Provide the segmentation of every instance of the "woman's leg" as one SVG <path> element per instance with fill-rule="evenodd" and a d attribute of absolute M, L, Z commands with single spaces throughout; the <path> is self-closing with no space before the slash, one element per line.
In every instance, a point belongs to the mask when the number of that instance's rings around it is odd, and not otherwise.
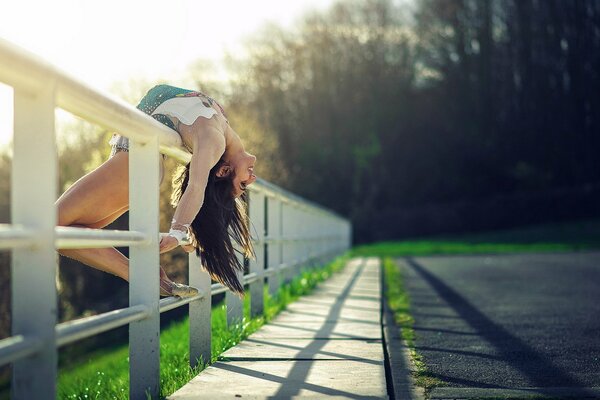
<path fill-rule="evenodd" d="M 74 184 L 57 200 L 58 216 L 58 226 L 73 226 L 95 228 L 103 228 L 128 210 L 128 152 L 119 152 L 93 171 L 81 178 Z M 128 259 L 121 253 L 114 248 L 102 248 L 100 249 L 59 249 L 60 253 L 68 257 L 75 259 L 100 270 L 107 272 L 128 280 Z"/>
<path fill-rule="evenodd" d="M 68 189 L 57 201 L 59 226 L 73 226 L 99 229 L 106 226 L 128 210 L 129 195 L 128 190 L 128 152 L 119 152 L 99 167 L 83 177 Z M 92 249 L 59 249 L 59 253 L 93 267 L 120 277 L 129 281 L 129 260 L 121 253 L 114 248 L 94 248 Z M 183 297 L 195 296 L 198 292 L 195 288 L 173 282 L 168 277 L 161 266 L 160 271 L 160 286 L 162 295 L 175 295 Z M 161 181 L 164 174 L 161 161 Z"/>

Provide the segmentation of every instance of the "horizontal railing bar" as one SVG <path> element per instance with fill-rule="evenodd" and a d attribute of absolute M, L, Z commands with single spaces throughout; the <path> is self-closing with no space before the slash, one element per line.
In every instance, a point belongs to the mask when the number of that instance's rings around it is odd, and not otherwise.
<path fill-rule="evenodd" d="M 244 284 L 249 284 L 260 279 L 261 278 L 270 276 L 288 267 L 283 264 L 285 268 L 280 268 L 274 267 L 263 270 L 257 273 L 258 272 L 251 273 L 247 275 L 244 276 Z"/>
<path fill-rule="evenodd" d="M 124 247 L 128 246 L 144 244 L 149 240 L 145 234 L 141 232 L 132 231 L 112 230 L 97 229 L 59 226 L 55 228 L 56 235 L 55 244 L 56 248 L 64 249 L 83 248 L 100 248 L 120 246 Z"/>
<path fill-rule="evenodd" d="M 111 230 L 60 226 L 55 228 L 55 244 L 56 248 L 64 249 L 83 248 L 100 248 L 121 246 L 122 247 L 147 243 L 147 236 L 140 232 L 133 231 Z M 34 231 L 26 229 L 18 225 L 0 224 L 0 249 L 6 249 L 30 246 L 34 243 Z M 164 236 L 168 235 L 166 232 L 159 235 Z"/>
<path fill-rule="evenodd" d="M 166 312 L 192 302 L 200 300 L 206 296 L 201 292 L 197 295 L 192 297 L 184 298 L 175 297 L 173 296 L 160 300 L 159 307 L 160 313 Z"/>
<path fill-rule="evenodd" d="M 16 360 L 21 359 L 36 353 L 42 348 L 42 343 L 38 338 L 26 337 L 22 335 L 16 335 L 0 340 L 0 366 L 10 363 Z"/>
<path fill-rule="evenodd" d="M 275 267 L 271 267 L 266 269 L 265 268 L 263 275 L 267 277 L 268 277 L 275 274 L 279 271 L 279 269 Z"/>
<path fill-rule="evenodd" d="M 62 323 L 56 326 L 57 346 L 59 347 L 121 326 L 126 325 L 132 322 L 141 320 L 149 316 L 149 309 L 144 305 L 137 305 L 131 307 L 115 310 L 101 314 Z"/>
<path fill-rule="evenodd" d="M 9 249 L 19 247 L 25 247 L 33 245 L 35 239 L 34 235 L 34 231 L 26 229 L 20 225 L 0 224 L 0 249 Z"/>
<path fill-rule="evenodd" d="M 191 155 L 182 146 L 181 138 L 176 132 L 150 117 L 131 105 L 121 100 L 107 95 L 73 78 L 49 63 L 37 56 L 4 39 L 0 39 L 0 57 L 3 61 L 3 68 L 0 68 L 0 81 L 25 91 L 35 97 L 39 84 L 55 81 L 56 105 L 88 121 L 118 132 L 137 142 L 145 143 L 154 135 L 158 135 L 160 151 L 185 163 L 189 162 Z"/>
<path fill-rule="evenodd" d="M 259 272 L 253 272 L 243 276 L 243 285 L 248 284 L 260 279 L 260 278 L 272 275 L 276 273 L 295 266 L 307 263 L 313 259 L 323 256 L 324 254 L 312 257 L 307 257 L 288 263 L 281 263 L 277 266 L 268 268 L 263 271 Z M 211 285 L 211 296 L 218 294 L 223 293 L 229 290 L 227 287 L 220 283 L 215 283 Z"/>
<path fill-rule="evenodd" d="M 278 199 L 284 203 L 293 204 L 297 204 L 299 208 L 308 209 L 324 213 L 341 220 L 344 220 L 344 218 L 332 211 L 316 203 L 307 200 L 300 197 L 265 180 L 258 178 L 255 185 L 249 186 L 249 191 L 254 192 L 263 193 L 265 196 Z"/>
<path fill-rule="evenodd" d="M 146 306 L 139 305 L 132 307 L 116 310 L 102 314 L 63 323 L 56 326 L 57 343 L 58 347 L 116 328 L 147 317 L 149 313 Z M 26 338 L 20 335 L 0 340 L 0 366 L 28 356 L 34 354 L 41 348 L 42 344 L 38 339 Z M 251 273 L 244 276 L 244 284 L 253 282 L 263 276 L 269 276 L 288 268 L 308 261 L 313 257 L 307 257 L 293 263 L 283 263 L 278 266 L 266 269 L 261 273 Z M 164 312 L 203 298 L 204 294 L 200 293 L 197 297 L 185 298 L 170 297 L 160 301 L 160 313 Z M 210 287 L 213 295 L 224 292 L 229 289 L 218 282 Z"/>
<path fill-rule="evenodd" d="M 217 294 L 223 293 L 229 290 L 227 287 L 220 283 L 215 283 L 211 285 L 211 296 L 213 296 Z"/>
<path fill-rule="evenodd" d="M 263 276 L 263 274 L 254 272 L 253 272 L 243 276 L 243 284 L 248 284 L 258 280 Z"/>
<path fill-rule="evenodd" d="M 307 236 L 302 237 L 302 236 L 282 238 L 272 238 L 266 237 L 261 240 L 253 240 L 252 243 L 255 244 L 271 244 L 288 243 L 301 242 L 326 241 L 337 240 L 345 238 L 345 236 L 339 235 L 327 235 L 329 236 L 306 237 Z"/>
<path fill-rule="evenodd" d="M 277 273 L 289 268 L 306 263 L 312 260 L 329 254 L 328 252 L 320 255 L 307 257 L 287 263 L 281 263 L 274 267 L 268 268 L 258 273 L 253 272 L 243 276 L 243 284 L 248 284 L 254 282 L 262 277 L 266 277 Z M 161 300 L 160 313 L 178 307 L 179 305 L 183 305 L 201 298 L 195 297 L 189 299 L 189 301 L 185 301 L 180 304 L 177 301 L 177 305 L 171 308 L 168 304 L 174 301 L 169 298 Z M 220 283 L 213 283 L 211 286 L 211 296 L 226 292 L 230 289 L 229 288 Z M 163 307 L 170 307 L 164 310 Z M 333 251 L 329 253 L 338 253 Z M 163 306 L 163 301 L 165 305 Z"/>
<path fill-rule="evenodd" d="M 282 263 L 275 267 L 271 267 L 259 272 L 253 272 L 243 276 L 243 284 L 245 285 L 258 280 L 262 277 L 268 277 L 288 268 L 309 262 L 311 260 L 321 256 L 316 256 L 312 257 L 310 256 L 291 263 Z M 179 307 L 192 302 L 202 299 L 205 295 L 199 292 L 199 295 L 188 298 L 184 298 L 170 297 L 160 300 L 160 313 L 162 313 Z M 211 296 L 226 292 L 230 289 L 220 283 L 215 283 L 211 285 Z"/>

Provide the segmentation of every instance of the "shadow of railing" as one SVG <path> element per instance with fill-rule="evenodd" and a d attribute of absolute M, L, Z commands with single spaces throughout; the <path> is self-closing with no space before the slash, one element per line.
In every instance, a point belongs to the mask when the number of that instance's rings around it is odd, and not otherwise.
<path fill-rule="evenodd" d="M 560 382 L 560 386 L 571 387 L 585 387 L 582 383 L 535 349 L 500 325 L 496 323 L 483 313 L 475 306 L 459 293 L 430 272 L 411 257 L 403 258 L 410 268 L 432 288 L 437 296 L 442 299 L 447 307 L 451 307 L 456 314 L 473 329 L 475 333 L 459 332 L 452 332 L 462 334 L 477 335 L 494 347 L 497 353 L 493 358 L 497 360 L 502 360 L 528 378 L 532 385 L 542 387 L 549 382 Z M 445 381 L 475 387 L 495 387 L 484 383 L 443 376 L 437 376 Z M 514 358 L 516 354 L 522 360 L 527 360 L 527 362 L 520 362 Z M 596 395 L 590 392 L 590 396 Z M 436 351 L 443 351 L 441 348 Z"/>

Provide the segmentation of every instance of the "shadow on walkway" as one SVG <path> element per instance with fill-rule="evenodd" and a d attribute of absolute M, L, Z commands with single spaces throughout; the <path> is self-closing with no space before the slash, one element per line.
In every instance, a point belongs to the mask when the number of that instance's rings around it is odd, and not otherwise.
<path fill-rule="evenodd" d="M 334 321 L 340 319 L 342 307 L 351 290 L 364 268 L 364 262 L 354 273 L 342 292 L 339 294 L 325 319 Z M 295 363 L 289 372 L 286 378 L 296 381 L 305 381 L 312 366 L 310 361 L 305 363 Z M 297 354 L 296 358 L 308 358 L 322 349 L 326 342 L 315 340 L 310 345 L 303 349 Z M 282 386 L 273 397 L 277 398 L 283 396 L 285 391 L 285 396 L 293 396 L 298 394 L 300 390 L 299 386 L 296 390 L 286 389 Z M 333 332 L 333 326 L 324 325 L 315 336 L 318 337 L 329 337 Z"/>

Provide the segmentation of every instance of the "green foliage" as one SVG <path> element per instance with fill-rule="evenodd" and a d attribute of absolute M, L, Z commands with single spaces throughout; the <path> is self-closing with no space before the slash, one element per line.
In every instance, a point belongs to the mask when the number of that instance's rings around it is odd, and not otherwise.
<path fill-rule="evenodd" d="M 399 12 L 388 1 L 364 2 L 338 2 L 328 12 L 307 14 L 294 31 L 274 26 L 266 27 L 248 43 L 247 58 L 238 62 L 248 65 L 233 85 L 236 103 L 254 112 L 260 122 L 277 136 L 280 153 L 285 156 L 283 165 L 288 174 L 273 177 L 275 183 L 289 187 L 295 192 L 318 201 L 345 214 L 361 208 L 373 207 L 382 187 L 377 178 L 385 153 L 390 150 L 390 138 L 398 133 L 387 130 L 392 118 L 396 119 L 406 113 L 410 92 L 399 88 L 408 88 L 411 80 L 410 64 L 405 60 L 412 51 L 411 36 L 403 29 Z"/>
<path fill-rule="evenodd" d="M 212 338 L 211 346 L 212 356 L 211 363 L 216 361 L 221 353 L 240 342 L 270 320 L 290 303 L 313 290 L 319 282 L 326 280 L 334 273 L 342 269 L 349 255 L 339 257 L 323 267 L 316 265 L 304 268 L 301 273 L 288 283 L 282 286 L 274 297 L 269 296 L 267 286 L 265 286 L 265 314 L 252 319 L 248 318 L 249 312 L 250 297 L 246 296 L 244 300 L 245 316 L 240 323 L 227 328 L 226 317 L 226 309 L 223 303 L 214 305 L 211 316 Z M 89 355 L 88 360 L 61 368 L 59 372 L 58 392 L 61 399 L 127 399 L 129 381 L 128 346 L 121 346 L 116 348 L 99 350 Z M 161 330 L 160 342 L 161 360 L 161 396 L 167 396 L 181 387 L 202 370 L 206 365 L 201 365 L 193 369 L 189 368 L 189 321 L 187 318 Z"/>

